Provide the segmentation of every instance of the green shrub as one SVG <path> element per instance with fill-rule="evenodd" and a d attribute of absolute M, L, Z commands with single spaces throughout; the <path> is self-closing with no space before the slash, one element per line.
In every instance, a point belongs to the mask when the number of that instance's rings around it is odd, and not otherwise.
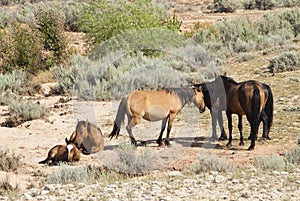
<path fill-rule="evenodd" d="M 268 10 L 273 8 L 277 6 L 277 1 L 275 0 L 255 0 L 256 8 L 258 8 L 260 10 Z"/>
<path fill-rule="evenodd" d="M 229 172 L 233 170 L 233 165 L 229 163 L 225 160 L 215 155 L 211 155 L 211 156 L 204 157 L 199 159 L 199 161 L 195 162 L 189 169 L 190 171 L 195 173 L 198 174 L 202 172 L 216 171 L 221 172 Z"/>
<path fill-rule="evenodd" d="M 244 0 L 243 3 L 244 8 L 250 10 L 251 9 L 255 9 L 256 8 L 255 1 L 256 0 Z"/>
<path fill-rule="evenodd" d="M 12 102 L 11 102 L 8 107 L 9 113 L 10 115 L 2 125 L 2 126 L 13 127 L 14 127 L 28 121 L 45 117 L 47 114 L 47 108 L 38 104 L 33 103 L 22 100 L 16 100 Z"/>
<path fill-rule="evenodd" d="M 92 44 L 94 46 L 103 42 L 125 31 L 126 30 L 156 28 L 168 29 L 171 30 L 178 31 L 181 24 L 176 17 L 172 19 L 167 15 L 165 11 L 150 0 L 132 1 L 127 1 L 119 0 L 115 1 L 103 0 L 99 0 L 97 1 L 88 1 L 88 3 L 83 4 L 83 9 L 79 17 L 80 27 L 86 34 L 89 44 Z"/>
<path fill-rule="evenodd" d="M 21 158 L 20 156 L 15 154 L 16 153 L 10 153 L 10 151 L 8 150 L 0 150 L 0 170 L 3 171 L 7 171 L 5 172 L 12 171 L 16 171 L 21 165 Z"/>
<path fill-rule="evenodd" d="M 239 6 L 238 2 L 234 0 L 214 0 L 211 6 L 210 4 L 208 8 L 212 10 L 214 12 L 222 12 L 227 13 L 234 12 Z"/>
<path fill-rule="evenodd" d="M 37 28 L 40 33 L 41 33 L 43 40 L 44 45 L 44 49 L 50 53 L 51 54 L 51 58 L 50 59 L 52 60 L 50 65 L 52 66 L 52 61 L 54 63 L 53 64 L 57 64 L 61 62 L 66 58 L 67 54 L 67 46 L 66 37 L 64 33 L 64 16 L 60 13 L 54 10 L 45 8 L 40 8 L 35 12 L 35 16 Z"/>
<path fill-rule="evenodd" d="M 299 53 L 295 51 L 288 51 L 290 52 L 285 52 L 276 57 L 273 58 L 269 60 L 270 63 L 268 67 L 269 68 L 271 72 L 282 72 L 295 70 L 300 68 L 300 53 Z"/>
<path fill-rule="evenodd" d="M 21 69 L 27 71 L 31 73 L 36 73 L 46 67 L 41 62 L 43 58 L 42 51 L 43 49 L 42 42 L 38 34 L 37 30 L 25 24 L 17 24 L 8 30 L 10 31 L 5 31 L 0 39 L 0 58 L 2 58 L 1 67 L 0 72 L 10 72 L 17 69 Z"/>

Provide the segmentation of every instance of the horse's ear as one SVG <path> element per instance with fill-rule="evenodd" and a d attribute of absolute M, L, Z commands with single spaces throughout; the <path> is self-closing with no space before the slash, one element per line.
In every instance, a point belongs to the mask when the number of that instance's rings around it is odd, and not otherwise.
<path fill-rule="evenodd" d="M 66 138 L 65 139 L 66 144 L 69 144 L 70 141 Z"/>
<path fill-rule="evenodd" d="M 227 77 L 227 72 L 225 70 L 224 75 L 225 76 Z"/>

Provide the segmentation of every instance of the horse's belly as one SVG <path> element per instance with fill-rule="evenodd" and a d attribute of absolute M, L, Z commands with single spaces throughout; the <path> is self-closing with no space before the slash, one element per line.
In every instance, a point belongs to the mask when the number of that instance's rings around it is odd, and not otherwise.
<path fill-rule="evenodd" d="M 160 106 L 154 106 L 149 109 L 149 110 L 145 112 L 145 114 L 143 118 L 149 121 L 158 121 L 163 119 L 167 117 L 168 116 L 168 112 L 163 108 Z"/>

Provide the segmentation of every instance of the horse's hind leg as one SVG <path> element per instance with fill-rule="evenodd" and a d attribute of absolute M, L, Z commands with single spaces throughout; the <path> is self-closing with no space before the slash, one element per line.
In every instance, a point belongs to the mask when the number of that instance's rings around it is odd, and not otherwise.
<path fill-rule="evenodd" d="M 239 145 L 242 146 L 244 145 L 243 137 L 242 132 L 243 127 L 242 122 L 242 115 L 238 115 L 238 127 L 240 134 L 240 141 Z"/>
<path fill-rule="evenodd" d="M 159 137 L 156 142 L 158 142 L 156 143 L 160 146 L 162 146 L 162 142 L 163 140 L 162 139 L 163 133 L 165 129 L 167 122 L 169 116 L 168 116 L 162 120 L 161 131 Z"/>
<path fill-rule="evenodd" d="M 134 127 L 135 126 L 139 123 L 141 119 L 137 117 L 132 118 L 128 117 L 128 126 L 127 124 L 126 129 L 128 133 L 131 140 L 131 143 L 136 146 L 137 146 L 137 142 L 134 137 L 132 133 L 132 130 Z"/>
<path fill-rule="evenodd" d="M 263 130 L 262 139 L 265 140 L 267 139 L 268 140 L 272 139 L 269 137 L 268 121 L 268 117 L 265 112 L 266 111 L 262 110 L 261 115 L 260 117 L 262 122 L 263 122 Z"/>

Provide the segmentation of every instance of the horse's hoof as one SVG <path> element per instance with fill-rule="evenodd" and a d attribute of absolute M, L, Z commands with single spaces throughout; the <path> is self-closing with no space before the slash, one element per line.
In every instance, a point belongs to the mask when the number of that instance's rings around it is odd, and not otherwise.
<path fill-rule="evenodd" d="M 212 142 L 213 142 L 217 141 L 217 137 L 212 137 L 208 140 Z"/>
<path fill-rule="evenodd" d="M 172 147 L 171 143 L 169 141 L 165 141 L 165 145 L 168 147 Z"/>
<path fill-rule="evenodd" d="M 231 147 L 233 145 L 231 143 L 227 143 L 226 145 L 227 147 Z"/>
<path fill-rule="evenodd" d="M 222 141 L 223 141 L 227 140 L 227 136 L 222 136 L 217 140 Z"/>
<path fill-rule="evenodd" d="M 248 151 L 250 151 L 255 150 L 253 149 L 255 148 L 250 146 L 248 149 Z"/>
<path fill-rule="evenodd" d="M 160 147 L 164 147 L 165 145 L 165 140 L 159 140 L 161 141 L 157 141 L 158 146 Z"/>
<path fill-rule="evenodd" d="M 244 142 L 240 142 L 239 144 L 240 146 L 244 146 Z"/>

